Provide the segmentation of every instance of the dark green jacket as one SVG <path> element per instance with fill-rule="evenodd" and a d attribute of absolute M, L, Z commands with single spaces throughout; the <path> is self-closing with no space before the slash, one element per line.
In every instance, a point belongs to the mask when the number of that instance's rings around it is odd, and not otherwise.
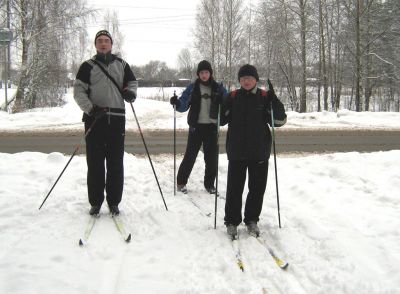
<path fill-rule="evenodd" d="M 272 126 L 271 117 L 271 104 L 274 115 L 274 127 L 280 127 L 286 123 L 286 115 L 284 107 L 281 101 L 277 99 L 270 99 L 266 91 L 256 88 L 250 91 L 241 88 L 229 93 L 225 100 L 222 108 L 221 125 L 228 124 L 228 129 L 226 143 L 226 147 L 228 160 L 266 160 L 270 157 L 272 139 L 270 129 L 268 125 Z"/>

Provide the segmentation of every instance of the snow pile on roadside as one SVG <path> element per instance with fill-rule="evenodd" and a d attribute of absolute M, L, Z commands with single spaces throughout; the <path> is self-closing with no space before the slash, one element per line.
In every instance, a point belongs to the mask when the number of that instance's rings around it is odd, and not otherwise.
<path fill-rule="evenodd" d="M 4 112 L 0 112 L 0 131 L 20 132 L 29 131 L 56 131 L 60 132 L 65 131 L 82 131 L 83 127 L 82 118 L 82 113 L 73 98 L 72 89 L 69 89 L 66 98 L 67 103 L 62 107 L 34 109 L 23 113 L 9 114 Z M 288 123 L 282 128 L 303 128 L 324 129 L 328 128 L 343 129 L 355 129 L 359 128 L 378 129 L 389 128 L 400 129 L 400 113 L 388 112 L 364 112 L 358 113 L 353 111 L 341 110 L 337 113 L 333 112 L 325 112 L 299 113 L 291 111 L 287 111 L 288 117 Z M 160 88 L 138 88 L 138 98 L 133 104 L 134 109 L 139 121 L 141 129 L 146 130 L 172 130 L 174 126 L 174 114 L 172 106 L 169 103 L 169 97 L 166 102 L 147 99 L 156 95 L 160 95 Z M 138 130 L 137 124 L 131 109 L 130 105 L 126 103 L 126 116 L 127 122 L 126 126 L 127 130 Z M 179 129 L 187 129 L 187 113 L 182 113 L 176 112 L 177 119 L 176 126 Z M 164 88 L 164 97 L 172 96 L 174 90 L 176 90 L 177 96 L 181 94 L 182 88 Z"/>
<path fill-rule="evenodd" d="M 328 112 L 328 111 L 304 113 L 299 113 L 291 111 L 288 111 L 288 122 L 285 128 L 295 127 L 324 129 L 326 128 L 349 129 L 359 128 L 378 129 L 396 129 L 400 128 L 400 113 L 394 112 L 358 112 L 346 110 L 340 110 L 337 112 Z"/>

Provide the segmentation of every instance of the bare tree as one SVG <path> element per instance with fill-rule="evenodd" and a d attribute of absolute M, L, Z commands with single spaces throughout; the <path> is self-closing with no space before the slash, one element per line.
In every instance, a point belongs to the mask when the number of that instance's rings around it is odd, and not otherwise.
<path fill-rule="evenodd" d="M 199 5 L 196 17 L 195 42 L 195 47 L 198 54 L 202 59 L 206 59 L 210 61 L 214 70 L 214 76 L 218 77 L 230 86 L 231 82 L 235 80 L 235 74 L 238 64 L 243 63 L 243 56 L 247 49 L 245 41 L 244 30 L 244 22 L 243 17 L 244 13 L 243 6 L 243 0 L 202 0 Z"/>
<path fill-rule="evenodd" d="M 122 50 L 124 42 L 124 36 L 120 30 L 119 20 L 118 15 L 118 14 L 115 10 L 113 11 L 107 11 L 104 16 L 104 29 L 108 30 L 113 38 L 113 52 L 119 56 L 123 56 L 124 54 L 123 50 Z"/>
<path fill-rule="evenodd" d="M 243 0 L 224 0 L 223 9 L 223 13 L 222 17 L 223 21 L 223 32 L 224 36 L 223 40 L 224 44 L 224 72 L 223 78 L 227 84 L 228 89 L 233 81 L 236 80 L 235 75 L 234 69 L 236 68 L 236 64 L 241 60 L 244 53 L 244 26 L 242 17 L 243 13 Z"/>
<path fill-rule="evenodd" d="M 216 77 L 218 74 L 219 66 L 222 60 L 221 51 L 222 45 L 221 41 L 222 36 L 221 1 L 217 0 L 201 0 L 198 9 L 196 16 L 195 43 L 196 48 L 202 58 L 207 59 L 210 61 L 214 69 Z"/>
<path fill-rule="evenodd" d="M 304 99 L 308 89 L 313 86 L 313 76 L 317 77 L 323 90 L 323 106 L 318 108 L 329 109 L 328 103 L 330 94 L 331 109 L 338 110 L 341 106 L 341 96 L 346 94 L 346 99 L 350 97 L 350 104 L 347 103 L 341 107 L 353 107 L 358 111 L 371 109 L 374 97 L 385 95 L 378 100 L 383 102 L 376 107 L 379 109 L 399 109 L 399 91 L 399 73 L 400 7 L 400 2 L 393 0 L 380 1 L 376 0 L 264 0 L 259 8 L 263 16 L 256 18 L 256 24 L 259 29 L 253 31 L 260 47 L 258 58 L 262 60 L 264 65 L 274 71 L 277 63 L 280 69 L 276 74 L 280 76 L 280 81 L 287 84 L 287 94 L 291 105 L 298 111 L 304 111 L 304 100 L 312 106 L 307 109 L 313 109 L 313 95 L 307 96 L 311 100 Z M 298 105 L 294 90 L 300 85 L 300 100 Z M 318 11 L 312 11 L 315 6 Z M 280 48 L 274 51 L 273 47 Z M 264 3 L 266 8 L 261 7 Z"/>
<path fill-rule="evenodd" d="M 296 87 L 300 80 L 299 69 L 301 65 L 300 60 L 300 55 L 298 43 L 300 42 L 299 31 L 297 28 L 296 17 L 292 4 L 283 0 L 276 0 L 272 1 L 263 0 L 258 7 L 258 14 L 254 21 L 256 21 L 254 33 L 259 35 L 254 46 L 258 46 L 262 49 L 257 50 L 259 56 L 255 57 L 262 65 L 261 72 L 264 71 L 266 76 L 278 80 L 282 87 L 286 88 L 287 98 L 289 104 L 292 109 L 298 111 L 300 110 L 300 101 L 298 96 Z"/>
<path fill-rule="evenodd" d="M 193 78 L 192 73 L 193 75 L 194 64 L 189 48 L 185 48 L 180 51 L 180 52 L 178 56 L 178 65 L 180 72 L 183 76 L 183 77 L 191 80 Z"/>
<path fill-rule="evenodd" d="M 68 53 L 71 48 L 70 43 L 82 29 L 80 20 L 90 14 L 90 11 L 86 9 L 85 4 L 80 0 L 63 1 L 39 0 L 13 0 L 11 3 L 11 8 L 16 18 L 13 22 L 21 55 L 20 77 L 13 111 L 17 112 L 27 108 L 58 105 L 61 104 L 62 90 L 65 86 L 65 81 L 67 76 L 68 60 Z"/>

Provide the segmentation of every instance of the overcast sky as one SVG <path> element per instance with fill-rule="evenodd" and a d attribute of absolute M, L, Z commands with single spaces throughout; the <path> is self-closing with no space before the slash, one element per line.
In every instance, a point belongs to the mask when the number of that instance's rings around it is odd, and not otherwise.
<path fill-rule="evenodd" d="M 171 67 L 177 67 L 177 56 L 183 48 L 192 46 L 193 40 L 192 36 L 195 24 L 196 7 L 200 0 L 170 0 L 166 1 L 156 0 L 116 0 L 112 1 L 108 0 L 86 0 L 89 6 L 96 9 L 108 10 L 117 12 L 120 20 L 120 30 L 124 34 L 125 38 L 123 46 L 124 59 L 130 64 L 137 65 L 143 65 L 152 60 L 158 60 L 165 61 Z M 94 37 L 95 33 L 102 28 L 103 19 L 98 18 L 97 22 L 88 27 L 89 35 Z"/>

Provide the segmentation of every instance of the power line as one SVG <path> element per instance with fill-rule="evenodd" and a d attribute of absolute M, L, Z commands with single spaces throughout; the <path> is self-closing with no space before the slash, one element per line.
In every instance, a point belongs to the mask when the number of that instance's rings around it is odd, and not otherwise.
<path fill-rule="evenodd" d="M 157 43 L 173 45 L 178 44 L 187 44 L 187 42 L 185 41 L 172 41 L 164 40 L 166 41 L 160 40 L 149 40 L 125 39 L 124 41 L 134 42 L 135 44 L 135 46 L 139 46 L 143 43 Z"/>
<path fill-rule="evenodd" d="M 142 24 L 138 23 L 139 24 L 132 23 L 134 24 L 123 24 L 121 27 L 122 31 L 123 30 L 128 27 L 134 26 L 137 28 L 145 28 L 150 30 L 153 29 L 162 29 L 167 30 L 182 31 L 186 31 L 187 29 L 187 25 L 183 26 L 178 24 L 173 25 L 173 24 L 152 23 L 146 23 Z M 95 24 L 91 25 L 84 26 L 87 28 L 99 28 L 99 25 Z"/>
<path fill-rule="evenodd" d="M 185 11 L 193 11 L 193 9 L 177 7 L 161 7 L 157 6 L 157 7 L 144 6 L 140 6 L 122 5 L 101 5 L 95 4 L 97 5 L 93 5 L 93 7 L 108 8 L 125 8 L 140 9 L 159 10 L 171 10 L 178 11 L 176 10 Z"/>
<path fill-rule="evenodd" d="M 129 19 L 119 20 L 119 24 L 123 26 L 136 25 L 151 25 L 153 24 L 157 25 L 162 25 L 162 28 L 166 28 L 168 27 L 180 29 L 185 29 L 185 28 L 188 24 L 189 23 L 194 21 L 194 17 L 182 16 L 169 16 L 167 17 L 154 17 L 138 19 L 132 18 L 134 19 Z M 90 25 L 87 27 L 94 27 L 98 26 L 97 24 L 95 25 Z"/>
<path fill-rule="evenodd" d="M 121 19 L 120 21 L 138 21 L 155 20 L 161 20 L 166 19 L 164 20 L 175 19 L 193 19 L 194 16 L 195 18 L 195 14 L 190 14 L 186 15 L 175 15 L 156 17 L 151 17 L 139 18 L 135 18 Z"/>
<path fill-rule="evenodd" d="M 192 19 L 170 19 L 168 20 L 163 20 L 145 21 L 136 21 L 136 20 L 120 22 L 121 26 L 123 23 L 124 25 L 133 24 L 157 24 L 164 23 L 168 24 L 172 22 L 172 23 L 176 23 L 187 22 L 192 21 Z"/>

